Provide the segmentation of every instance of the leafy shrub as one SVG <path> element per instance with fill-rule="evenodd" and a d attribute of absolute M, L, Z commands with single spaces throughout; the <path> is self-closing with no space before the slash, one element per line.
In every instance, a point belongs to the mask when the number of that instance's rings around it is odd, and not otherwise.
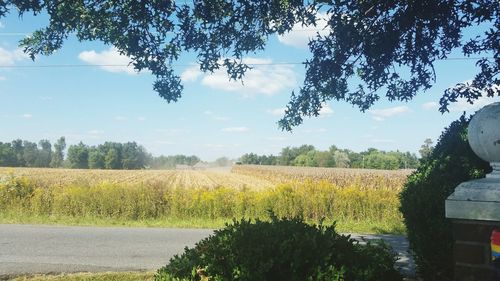
<path fill-rule="evenodd" d="M 452 251 L 453 241 L 450 221 L 445 218 L 445 200 L 460 183 L 483 176 L 490 169 L 489 164 L 476 156 L 469 146 L 467 138 L 467 127 L 470 120 L 463 116 L 458 120 L 452 123 L 442 134 L 439 141 L 428 159 L 420 165 L 418 169 L 410 176 L 404 189 L 401 194 L 401 211 L 403 215 L 411 250 L 416 262 L 418 274 L 426 280 L 453 280 L 453 255 Z"/>
<path fill-rule="evenodd" d="M 169 264 L 159 270 L 154 278 L 158 281 L 190 280 L 245 281 L 264 280 L 316 281 L 345 280 L 401 280 L 401 276 L 394 268 L 395 259 L 394 255 L 384 243 L 363 245 L 359 244 L 349 237 L 337 234 L 333 226 L 313 225 L 308 225 L 300 219 L 282 219 L 272 216 L 271 221 L 266 222 L 258 220 L 254 222 L 247 220 L 235 221 L 223 229 L 215 231 L 215 234 L 197 243 L 195 247 L 191 249 L 186 248 L 184 253 L 171 259 Z"/>

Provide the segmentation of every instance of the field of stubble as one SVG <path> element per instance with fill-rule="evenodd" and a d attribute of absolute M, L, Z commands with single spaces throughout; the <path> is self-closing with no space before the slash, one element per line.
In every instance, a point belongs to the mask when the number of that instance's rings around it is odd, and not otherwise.
<path fill-rule="evenodd" d="M 230 169 L 198 170 L 140 170 L 136 171 L 48 169 L 28 168 L 0 168 L 0 223 L 46 223 L 92 225 L 168 226 L 187 227 L 218 227 L 235 218 L 268 218 L 271 212 L 280 217 L 300 216 L 312 223 L 324 222 L 329 223 L 336 222 L 338 230 L 371 233 L 404 233 L 399 206 L 398 196 L 410 171 L 391 171 L 348 169 L 239 165 Z"/>

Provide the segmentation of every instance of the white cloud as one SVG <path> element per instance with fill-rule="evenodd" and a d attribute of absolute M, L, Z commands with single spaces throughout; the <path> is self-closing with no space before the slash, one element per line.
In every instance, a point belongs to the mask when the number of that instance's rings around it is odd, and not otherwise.
<path fill-rule="evenodd" d="M 437 102 L 429 102 L 422 104 L 422 108 L 425 110 L 430 110 L 437 109 L 439 106 Z"/>
<path fill-rule="evenodd" d="M 219 116 L 214 116 L 213 119 L 217 121 L 229 121 L 230 119 L 229 117 Z"/>
<path fill-rule="evenodd" d="M 316 129 L 306 129 L 301 132 L 309 134 L 312 133 L 324 133 L 328 131 L 327 129 L 323 128 L 320 128 Z"/>
<path fill-rule="evenodd" d="M 451 112 L 461 112 L 465 111 L 469 113 L 473 113 L 473 112 L 478 110 L 485 106 L 494 102 L 499 102 L 500 98 L 498 97 L 490 98 L 492 97 L 484 97 L 484 96 L 474 101 L 474 104 L 472 104 L 468 103 L 466 99 L 458 99 L 458 101 L 454 103 L 451 103 L 448 107 Z"/>
<path fill-rule="evenodd" d="M 318 33 L 321 35 L 326 35 L 330 33 L 332 29 L 328 25 L 328 16 L 324 13 L 317 13 L 316 18 L 316 26 L 312 25 L 307 26 L 303 26 L 299 23 L 295 24 L 290 32 L 283 35 L 278 35 L 278 40 L 283 44 L 292 46 L 297 48 L 308 49 L 308 44 L 311 39 L 316 37 Z"/>
<path fill-rule="evenodd" d="M 124 116 L 116 116 L 115 115 L 114 120 L 119 121 L 126 121 L 128 118 Z"/>
<path fill-rule="evenodd" d="M 183 83 L 184 82 L 193 82 L 197 80 L 203 73 L 200 71 L 198 66 L 193 66 L 188 68 L 183 72 L 182 73 L 180 77 Z"/>
<path fill-rule="evenodd" d="M 138 116 L 137 120 L 142 122 L 147 120 L 147 118 L 145 117 L 141 117 L 143 116 L 139 117 Z"/>
<path fill-rule="evenodd" d="M 249 128 L 245 127 L 226 127 L 228 128 L 223 128 L 221 131 L 223 132 L 236 133 L 248 132 L 249 130 Z"/>
<path fill-rule="evenodd" d="M 372 118 L 377 121 L 382 121 L 388 118 L 405 114 L 411 112 L 410 108 L 406 106 L 397 106 L 395 107 L 388 108 L 382 109 L 376 109 L 370 110 L 368 111 L 372 114 Z"/>
<path fill-rule="evenodd" d="M 6 77 L 2 76 L 0 76 L 0 81 L 5 81 L 6 79 Z"/>
<path fill-rule="evenodd" d="M 5 27 L 4 23 L 0 21 L 0 28 L 4 28 Z"/>
<path fill-rule="evenodd" d="M 217 115 L 212 111 L 208 110 L 207 110 L 202 113 L 211 117 L 211 119 L 212 119 L 216 121 L 227 121 L 231 119 L 228 117 Z"/>
<path fill-rule="evenodd" d="M 332 108 L 329 105 L 323 104 L 322 107 L 319 112 L 319 117 L 326 117 L 331 116 L 334 112 Z"/>
<path fill-rule="evenodd" d="M 242 81 L 236 81 L 232 80 L 228 77 L 226 68 L 222 67 L 209 74 L 195 75 L 192 69 L 188 69 L 181 74 L 185 81 L 194 82 L 201 76 L 201 84 L 210 88 L 220 90 L 231 92 L 237 92 L 245 96 L 253 96 L 260 94 L 269 96 L 274 95 L 286 89 L 293 88 L 296 84 L 297 77 L 292 65 L 272 65 L 273 61 L 269 59 L 249 58 L 244 58 L 243 62 L 254 68 L 247 71 Z"/>
<path fill-rule="evenodd" d="M 277 108 L 275 109 L 271 109 L 267 110 L 267 114 L 268 113 L 274 116 L 283 116 L 285 113 L 286 108 Z"/>
<path fill-rule="evenodd" d="M 32 114 L 26 113 L 21 116 L 21 117 L 25 119 L 30 119 L 34 116 Z"/>
<path fill-rule="evenodd" d="M 0 48 L 0 65 L 4 65 L 9 66 L 13 65 L 18 61 L 26 60 L 30 57 L 24 53 L 20 48 L 10 51 L 1 47 Z"/>
<path fill-rule="evenodd" d="M 104 70 L 109 72 L 118 73 L 137 74 L 132 65 L 129 65 L 131 58 L 120 54 L 116 48 L 112 47 L 107 50 L 97 52 L 94 50 L 81 52 L 78 56 L 79 59 L 89 64 L 96 65 L 100 65 L 99 67 Z"/>

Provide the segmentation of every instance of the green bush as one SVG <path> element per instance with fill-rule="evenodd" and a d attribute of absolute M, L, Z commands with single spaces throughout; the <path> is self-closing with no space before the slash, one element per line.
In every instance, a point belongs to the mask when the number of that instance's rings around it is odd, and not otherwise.
<path fill-rule="evenodd" d="M 489 164 L 477 157 L 470 148 L 467 138 L 467 127 L 470 120 L 463 116 L 458 120 L 452 123 L 442 134 L 430 157 L 424 162 L 419 167 L 409 178 L 401 194 L 401 210 L 407 230 L 408 239 L 410 243 L 410 249 L 415 259 L 418 274 L 426 280 L 453 280 L 453 256 L 452 249 L 453 241 L 450 221 L 445 218 L 445 200 L 460 183 L 483 176 L 490 169 Z"/>
<path fill-rule="evenodd" d="M 394 269 L 395 256 L 384 243 L 360 245 L 348 236 L 338 235 L 333 226 L 313 225 L 308 225 L 300 219 L 279 219 L 273 216 L 269 222 L 257 220 L 253 223 L 249 220 L 235 221 L 211 236 L 197 243 L 195 247 L 191 249 L 186 248 L 184 253 L 171 259 L 169 264 L 158 270 L 155 277 L 157 281 L 194 280 L 240 281 L 271 280 L 309 281 L 352 280 L 384 280 L 389 281 L 402 279 L 398 271 Z"/>

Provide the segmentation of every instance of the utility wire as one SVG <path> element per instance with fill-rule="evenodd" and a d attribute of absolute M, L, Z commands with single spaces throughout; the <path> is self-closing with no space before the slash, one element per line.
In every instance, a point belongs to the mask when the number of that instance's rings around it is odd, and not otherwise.
<path fill-rule="evenodd" d="M 128 65 L 129 64 L 48 64 L 38 65 L 0 65 L 0 68 L 77 68 L 100 67 L 124 67 L 133 66 L 132 64 Z M 252 66 L 264 66 L 287 65 L 301 65 L 306 64 L 303 62 L 278 62 L 274 63 L 249 63 L 245 65 Z M 484 58 L 474 57 L 475 58 L 467 57 L 462 58 L 454 57 L 443 59 L 437 59 L 437 61 L 456 61 L 477 60 Z M 187 67 L 196 66 L 196 64 L 173 64 L 170 66 L 179 67 Z M 486 57 L 486 59 L 492 59 L 492 57 Z"/>
<path fill-rule="evenodd" d="M 316 28 L 310 29 L 307 28 L 303 29 L 293 29 L 284 33 L 284 35 L 288 33 L 299 32 L 316 32 L 327 31 L 330 29 L 314 29 Z M 34 33 L 22 32 L 0 32 L 0 36 L 13 36 L 11 37 L 20 36 L 30 36 Z M 76 35 L 76 32 L 70 32 L 72 33 L 67 33 L 70 35 Z M 173 32 L 167 32 L 170 33 L 175 33 Z"/>

